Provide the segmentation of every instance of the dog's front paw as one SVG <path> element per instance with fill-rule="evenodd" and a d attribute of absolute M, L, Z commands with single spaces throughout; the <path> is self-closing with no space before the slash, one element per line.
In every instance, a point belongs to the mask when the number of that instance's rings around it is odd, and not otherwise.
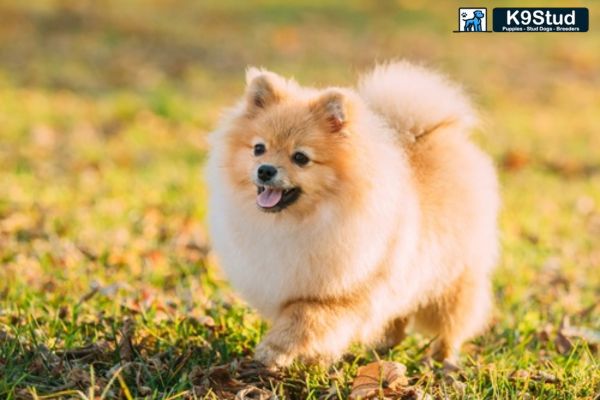
<path fill-rule="evenodd" d="M 288 367 L 294 360 L 295 356 L 286 351 L 281 347 L 266 338 L 256 348 L 254 358 L 269 368 L 274 369 Z"/>

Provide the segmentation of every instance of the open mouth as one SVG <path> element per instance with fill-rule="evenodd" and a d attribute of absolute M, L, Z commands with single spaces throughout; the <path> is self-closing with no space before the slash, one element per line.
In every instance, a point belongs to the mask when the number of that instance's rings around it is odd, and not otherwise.
<path fill-rule="evenodd" d="M 270 186 L 257 186 L 257 204 L 261 210 L 268 212 L 278 212 L 293 204 L 299 197 L 301 193 L 301 189 L 298 187 L 288 189 L 284 189 Z"/>

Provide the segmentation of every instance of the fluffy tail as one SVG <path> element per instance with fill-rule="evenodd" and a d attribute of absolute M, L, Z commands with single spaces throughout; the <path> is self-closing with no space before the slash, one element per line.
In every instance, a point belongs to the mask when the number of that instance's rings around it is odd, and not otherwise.
<path fill-rule="evenodd" d="M 424 68 L 404 61 L 376 66 L 372 71 L 361 78 L 358 87 L 359 93 L 374 111 L 383 116 L 390 126 L 398 131 L 401 136 L 409 140 L 413 140 L 438 128 L 451 125 L 465 129 L 472 127 L 476 121 L 475 113 L 469 101 L 460 87 L 438 74 Z"/>

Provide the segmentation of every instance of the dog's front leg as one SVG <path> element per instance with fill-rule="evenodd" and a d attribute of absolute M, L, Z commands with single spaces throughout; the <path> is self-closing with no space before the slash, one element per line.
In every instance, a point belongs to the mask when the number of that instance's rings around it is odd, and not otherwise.
<path fill-rule="evenodd" d="M 256 350 L 255 359 L 270 367 L 284 367 L 289 365 L 297 358 L 309 363 L 327 363 L 331 362 L 340 356 L 354 338 L 360 319 L 360 311 L 358 306 L 350 301 L 343 300 L 301 300 L 286 302 L 271 329 Z"/>

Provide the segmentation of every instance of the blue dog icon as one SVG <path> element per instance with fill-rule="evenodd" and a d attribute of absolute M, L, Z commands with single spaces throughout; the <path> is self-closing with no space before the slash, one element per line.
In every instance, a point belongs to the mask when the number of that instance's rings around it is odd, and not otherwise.
<path fill-rule="evenodd" d="M 475 10 L 473 13 L 473 18 L 469 19 L 462 19 L 465 23 L 464 27 L 464 31 L 482 31 L 481 20 L 485 15 L 482 10 Z M 467 14 L 466 13 L 462 13 L 463 18 L 467 16 Z"/>

